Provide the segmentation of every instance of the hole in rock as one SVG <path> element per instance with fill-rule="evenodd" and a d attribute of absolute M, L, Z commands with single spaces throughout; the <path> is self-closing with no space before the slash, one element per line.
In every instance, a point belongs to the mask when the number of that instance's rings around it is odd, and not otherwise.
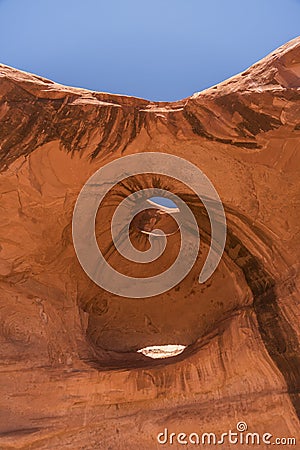
<path fill-rule="evenodd" d="M 78 302 L 83 312 L 82 326 L 87 340 L 88 349 L 84 357 L 89 364 L 101 371 L 141 368 L 150 368 L 171 365 L 186 358 L 197 351 L 202 342 L 224 323 L 224 318 L 230 317 L 232 311 L 249 301 L 249 293 L 241 276 L 241 288 L 237 283 L 237 275 L 233 272 L 234 264 L 226 253 L 212 277 L 204 284 L 199 284 L 199 275 L 207 258 L 211 241 L 211 225 L 206 209 L 186 187 L 177 185 L 175 181 L 155 180 L 150 177 L 143 179 L 134 179 L 110 192 L 99 209 L 95 226 L 98 245 L 108 263 L 118 272 L 127 276 L 137 278 L 151 278 L 167 271 L 175 262 L 180 250 L 182 235 L 175 219 L 179 219 L 185 228 L 188 240 L 192 236 L 193 228 L 185 220 L 184 207 L 177 200 L 177 196 L 190 208 L 196 219 L 201 235 L 201 246 L 196 260 L 186 277 L 168 290 L 151 297 L 133 298 L 113 294 L 92 283 L 78 266 Z M 151 245 L 159 245 L 160 237 L 148 239 L 160 229 L 168 236 L 165 249 L 161 256 L 153 261 L 145 264 L 135 263 L 123 257 L 113 246 L 111 235 L 111 219 L 121 199 L 134 192 L 136 187 L 145 189 L 157 187 L 171 194 L 158 197 L 153 194 L 137 196 L 137 206 L 132 201 L 128 208 L 128 218 L 132 217 L 129 228 L 129 235 L 132 245 L 139 251 L 147 251 Z M 227 245 L 236 256 L 237 242 L 231 237 Z M 244 250 L 241 243 L 240 254 L 245 257 Z M 136 207 L 150 208 L 138 212 Z M 120 243 L 123 237 L 121 232 Z"/>
<path fill-rule="evenodd" d="M 137 230 L 145 234 L 156 236 L 162 236 L 154 230 L 156 229 L 160 229 L 168 236 L 175 234 L 178 230 L 178 225 L 176 221 L 172 216 L 172 214 L 180 212 L 180 211 L 176 204 L 170 199 L 162 197 L 152 197 L 146 201 L 154 208 L 143 210 L 137 214 L 133 221 L 133 224 Z"/>
<path fill-rule="evenodd" d="M 186 347 L 185 345 L 170 344 L 166 345 L 163 345 L 149 346 L 141 349 L 136 352 L 141 353 L 146 356 L 155 359 L 160 359 L 172 357 L 178 355 L 183 352 Z"/>
<path fill-rule="evenodd" d="M 175 202 L 168 198 L 164 197 L 160 197 L 156 196 L 157 197 L 152 197 L 147 200 L 150 204 L 156 207 L 157 207 L 163 211 L 171 213 L 179 212 L 179 208 L 177 206 Z"/>

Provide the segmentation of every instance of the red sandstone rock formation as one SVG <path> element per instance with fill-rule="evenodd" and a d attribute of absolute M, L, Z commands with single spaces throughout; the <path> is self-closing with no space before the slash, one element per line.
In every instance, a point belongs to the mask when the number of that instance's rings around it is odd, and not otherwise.
<path fill-rule="evenodd" d="M 219 434 L 236 429 L 237 422 L 246 421 L 250 432 L 271 433 L 274 437 L 296 437 L 300 446 L 299 274 L 300 60 L 300 42 L 300 37 L 283 46 L 244 72 L 216 86 L 174 103 L 157 103 L 135 98 L 94 92 L 62 86 L 45 79 L 0 65 L 0 195 L 1 203 L 0 246 L 1 432 L 0 447 L 4 449 L 130 449 L 183 448 L 177 441 L 170 448 L 157 443 L 157 434 L 168 428 L 169 433 L 213 432 Z M 198 204 L 186 187 L 171 180 L 150 176 L 131 179 L 129 184 L 115 187 L 115 193 L 122 195 L 138 187 L 161 186 L 181 196 L 190 206 L 198 221 L 203 244 L 196 266 L 180 284 L 165 294 L 145 299 L 122 298 L 105 292 L 86 276 L 75 255 L 71 232 L 72 213 L 77 196 L 87 179 L 100 167 L 121 156 L 146 151 L 171 153 L 187 159 L 202 169 L 214 184 L 224 204 L 228 225 L 226 249 L 218 269 L 203 286 L 197 279 L 209 245 L 210 225 L 203 206 Z M 145 346 L 180 344 L 186 346 L 184 353 L 169 359 L 153 360 L 137 352 Z M 96 226 L 104 251 L 110 247 L 109 218 L 115 208 L 109 196 L 104 214 L 99 211 Z M 179 236 L 175 233 L 158 266 L 154 262 L 150 273 L 156 273 L 176 257 Z M 144 269 L 126 263 L 113 251 L 107 254 L 111 265 L 142 274 Z M 141 242 L 138 228 L 133 238 L 137 247 L 143 249 L 147 244 L 147 236 Z M 228 443 L 222 448 L 231 449 L 245 447 Z M 262 442 L 257 448 L 270 448 Z"/>

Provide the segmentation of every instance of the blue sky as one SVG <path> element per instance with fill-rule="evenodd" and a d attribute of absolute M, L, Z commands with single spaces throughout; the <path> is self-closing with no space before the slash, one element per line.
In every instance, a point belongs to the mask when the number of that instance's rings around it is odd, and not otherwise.
<path fill-rule="evenodd" d="M 146 0 L 0 0 L 0 62 L 43 76 L 64 84 L 88 88 L 93 90 L 137 96 L 153 100 L 171 101 L 183 98 L 217 83 L 241 71 L 279 46 L 300 34 L 300 0 Z"/>

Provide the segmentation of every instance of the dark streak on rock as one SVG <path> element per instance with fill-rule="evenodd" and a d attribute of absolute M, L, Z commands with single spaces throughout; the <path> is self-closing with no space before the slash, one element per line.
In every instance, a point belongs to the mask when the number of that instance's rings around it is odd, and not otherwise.
<path fill-rule="evenodd" d="M 245 130 L 249 132 L 254 136 L 255 136 L 261 132 L 266 132 L 277 128 L 281 126 L 282 124 L 280 120 L 269 115 L 261 112 L 257 112 L 250 108 L 235 95 L 232 94 L 221 97 L 215 99 L 216 104 L 229 111 L 232 115 L 237 111 L 244 120 L 238 126 L 239 130 Z"/>
<path fill-rule="evenodd" d="M 184 109 L 183 114 L 184 117 L 190 125 L 194 134 L 205 138 L 212 141 L 218 142 L 235 146 L 240 147 L 251 148 L 255 149 L 260 148 L 256 141 L 250 142 L 236 141 L 232 139 L 226 139 L 217 137 L 206 131 L 203 125 L 200 120 L 196 116 L 196 115 L 189 111 L 185 110 Z"/>
<path fill-rule="evenodd" d="M 0 434 L 1 437 L 9 437 L 20 436 L 24 436 L 30 434 L 39 432 L 41 429 L 42 428 L 33 427 L 32 428 L 28 428 L 18 429 L 2 432 Z"/>
<path fill-rule="evenodd" d="M 68 95 L 63 98 L 57 99 L 37 98 L 19 86 L 13 85 L 12 89 L 2 98 L 0 106 L 4 105 L 9 108 L 2 119 L 1 128 L 1 136 L 2 146 L 0 156 L 0 168 L 8 165 L 21 155 L 26 156 L 38 147 L 54 140 L 59 140 L 66 151 L 74 153 L 80 151 L 84 148 L 82 142 L 85 135 L 91 130 L 99 129 L 101 138 L 99 143 L 91 154 L 92 159 L 101 154 L 105 155 L 119 148 L 123 154 L 129 144 L 135 140 L 143 126 L 151 138 L 150 124 L 147 119 L 149 114 L 138 107 L 111 105 L 87 105 L 85 109 L 73 102 L 78 98 L 74 95 Z M 242 138 L 247 137 L 247 141 L 236 141 L 230 138 L 226 139 L 215 136 L 206 130 L 200 119 L 190 110 L 190 106 L 186 105 L 183 110 L 175 114 L 172 112 L 168 113 L 168 121 L 166 126 L 169 133 L 175 136 L 180 128 L 179 124 L 182 116 L 190 125 L 194 134 L 209 140 L 244 148 L 260 148 L 255 141 L 250 141 L 248 122 L 258 118 L 262 122 L 261 127 L 265 130 L 270 129 L 272 123 L 277 124 L 276 120 L 264 114 L 258 114 L 244 107 L 244 114 L 247 120 L 240 125 L 240 133 Z M 236 108 L 241 111 L 242 103 L 235 101 Z M 209 114 L 205 107 L 202 107 L 203 114 Z M 253 132 L 258 130 L 258 126 L 255 121 Z M 248 127 L 248 134 L 243 130 Z M 224 101 L 224 99 L 216 99 L 216 101 Z"/>
<path fill-rule="evenodd" d="M 299 419 L 300 417 L 300 369 L 299 346 L 297 337 L 293 329 L 283 314 L 277 302 L 276 287 L 275 283 L 271 276 L 265 270 L 262 265 L 245 247 L 238 239 L 231 234 L 229 238 L 233 245 L 240 244 L 241 248 L 235 262 L 242 269 L 248 284 L 253 294 L 253 305 L 256 315 L 259 327 L 260 334 L 267 350 L 270 356 L 284 377 L 287 385 L 289 395 Z M 241 259 L 244 262 L 240 263 Z"/>
<path fill-rule="evenodd" d="M 242 271 L 245 277 L 247 283 L 253 295 L 253 308 L 255 312 L 258 324 L 258 328 L 263 342 L 269 355 L 285 379 L 289 396 L 299 419 L 300 417 L 300 350 L 297 336 L 291 325 L 284 316 L 278 303 L 276 291 L 276 282 L 263 266 L 261 262 L 247 249 L 243 243 L 231 230 L 229 225 L 227 232 L 227 237 L 225 249 L 227 255 Z M 200 206 L 193 196 L 184 196 L 184 201 L 188 202 L 199 224 L 203 241 L 210 245 L 210 225 L 206 210 L 203 205 Z M 256 228 L 255 231 L 260 241 L 266 245 L 270 245 L 269 238 Z M 239 248 L 238 252 L 234 251 Z"/>

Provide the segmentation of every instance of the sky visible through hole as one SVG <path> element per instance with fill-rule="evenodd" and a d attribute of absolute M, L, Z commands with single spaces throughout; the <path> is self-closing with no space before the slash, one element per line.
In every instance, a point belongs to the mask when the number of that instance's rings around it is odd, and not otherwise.
<path fill-rule="evenodd" d="M 177 205 L 170 199 L 163 197 L 152 197 L 148 199 L 151 203 L 157 204 L 157 205 L 173 209 L 177 209 Z"/>
<path fill-rule="evenodd" d="M 35 0 L 0 0 L 0 57 L 2 63 L 49 78 L 59 83 L 100 91 L 141 97 L 152 100 L 170 101 L 182 99 L 217 83 L 245 69 L 279 46 L 300 34 L 300 0 L 253 0 L 249 2 L 238 0 L 212 0 L 208 1 L 190 0 L 152 0 L 147 2 L 138 0 L 112 0 L 108 2 L 103 0 L 48 0 L 39 2 Z"/>
<path fill-rule="evenodd" d="M 171 357 L 176 356 L 181 353 L 183 352 L 186 347 L 187 346 L 175 344 L 167 344 L 169 345 L 153 346 L 146 347 L 137 351 L 139 352 L 137 353 L 141 353 L 146 356 L 155 359 L 159 359 Z"/>

